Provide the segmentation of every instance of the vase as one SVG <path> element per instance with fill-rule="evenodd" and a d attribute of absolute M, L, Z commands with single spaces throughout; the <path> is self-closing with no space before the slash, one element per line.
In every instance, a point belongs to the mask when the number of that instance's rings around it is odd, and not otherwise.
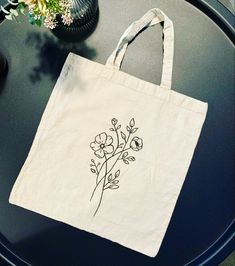
<path fill-rule="evenodd" d="M 71 11 L 71 15 L 73 19 L 73 23 L 68 26 L 63 24 L 60 16 L 57 17 L 57 21 L 58 23 L 56 27 L 52 30 L 53 34 L 64 41 L 73 42 L 81 41 L 88 37 L 94 30 L 97 24 L 98 20 L 99 13 L 98 4 L 98 0 L 72 0 Z"/>

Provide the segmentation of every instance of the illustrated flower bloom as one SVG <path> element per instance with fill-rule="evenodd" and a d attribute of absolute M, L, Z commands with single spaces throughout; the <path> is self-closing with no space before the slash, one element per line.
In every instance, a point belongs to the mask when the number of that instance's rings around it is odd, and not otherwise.
<path fill-rule="evenodd" d="M 135 137 L 134 137 L 131 142 L 130 144 L 130 148 L 135 151 L 138 151 L 142 149 L 143 147 L 143 140 L 141 138 Z"/>
<path fill-rule="evenodd" d="M 90 144 L 90 147 L 95 151 L 94 154 L 99 158 L 103 158 L 105 154 L 107 154 L 112 153 L 114 149 L 112 144 L 113 142 L 113 138 L 109 135 L 108 135 L 104 132 L 95 137 L 95 141 Z"/>

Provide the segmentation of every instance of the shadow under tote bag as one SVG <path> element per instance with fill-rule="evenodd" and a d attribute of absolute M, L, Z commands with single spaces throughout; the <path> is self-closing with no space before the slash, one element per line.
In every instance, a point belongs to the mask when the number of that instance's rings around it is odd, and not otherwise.
<path fill-rule="evenodd" d="M 152 257 L 156 255 L 162 241 L 192 158 L 207 112 L 207 104 L 171 90 L 174 37 L 172 21 L 160 10 L 155 8 L 146 13 L 141 19 L 133 23 L 125 32 L 105 65 L 90 61 L 70 52 L 44 112 L 29 154 L 11 192 L 10 203 L 17 205 L 119 243 L 127 247 Z M 136 78 L 119 70 L 127 45 L 143 28 L 155 25 L 160 22 L 164 22 L 164 53 L 162 78 L 160 86 Z"/>

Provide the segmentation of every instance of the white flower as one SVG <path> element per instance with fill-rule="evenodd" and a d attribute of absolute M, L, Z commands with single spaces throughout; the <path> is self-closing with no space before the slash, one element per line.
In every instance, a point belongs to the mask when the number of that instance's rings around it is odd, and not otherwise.
<path fill-rule="evenodd" d="M 44 26 L 48 28 L 53 29 L 57 26 L 57 21 L 55 19 L 55 15 L 53 15 L 49 13 L 48 13 L 45 18 L 44 25 Z"/>
<path fill-rule="evenodd" d="M 73 19 L 70 12 L 67 12 L 63 14 L 62 17 L 62 21 L 64 25 L 70 25 L 73 21 Z"/>

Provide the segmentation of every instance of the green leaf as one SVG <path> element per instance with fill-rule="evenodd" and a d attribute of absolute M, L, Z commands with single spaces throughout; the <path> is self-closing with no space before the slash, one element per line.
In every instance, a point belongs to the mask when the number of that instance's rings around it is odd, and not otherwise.
<path fill-rule="evenodd" d="M 35 20 L 32 14 L 28 14 L 28 19 L 30 24 L 34 25 L 35 24 Z"/>
<path fill-rule="evenodd" d="M 40 27 L 42 24 L 41 20 L 37 20 L 39 19 L 35 20 L 35 24 Z"/>
<path fill-rule="evenodd" d="M 23 4 L 25 3 L 19 3 L 18 7 L 17 8 L 18 11 L 24 15 L 26 14 L 24 12 L 26 8 L 26 5 Z"/>

